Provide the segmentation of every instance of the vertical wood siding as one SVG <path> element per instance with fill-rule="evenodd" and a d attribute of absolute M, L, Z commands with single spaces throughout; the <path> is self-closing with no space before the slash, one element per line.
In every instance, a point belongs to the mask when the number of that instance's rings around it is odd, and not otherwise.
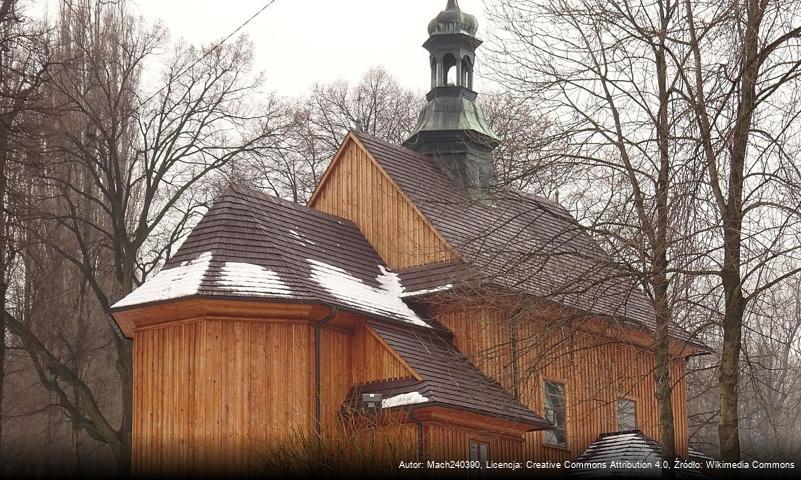
<path fill-rule="evenodd" d="M 660 436 L 654 377 L 654 354 L 647 350 L 569 329 L 549 326 L 544 318 L 520 322 L 517 328 L 518 358 L 516 362 L 520 400 L 536 412 L 542 413 L 542 380 L 546 378 L 566 384 L 568 449 L 543 446 L 543 432 L 528 433 L 523 453 L 526 459 L 563 460 L 574 458 L 601 434 L 617 430 L 615 400 L 626 397 L 637 401 L 637 427 L 650 437 L 658 441 Z M 475 307 L 443 310 L 436 318 L 455 333 L 454 343 L 486 374 L 512 391 L 514 380 L 510 317 L 500 309 Z M 678 453 L 685 457 L 687 452 L 687 414 L 683 359 L 676 359 L 671 365 L 671 377 L 675 384 L 672 396 Z"/>
<path fill-rule="evenodd" d="M 269 447 L 314 432 L 314 326 L 310 323 L 294 321 L 198 320 L 138 330 L 134 338 L 134 388 L 133 469 L 138 475 L 188 473 L 220 474 L 257 469 Z M 470 439 L 490 444 L 490 459 L 503 461 L 516 459 L 563 460 L 574 458 L 601 433 L 616 430 L 614 401 L 622 397 L 636 400 L 638 427 L 651 437 L 659 440 L 658 417 L 654 395 L 653 356 L 649 351 L 619 343 L 606 343 L 588 334 L 549 331 L 542 342 L 543 319 L 522 322 L 517 333 L 522 352 L 518 360 L 520 401 L 542 413 L 542 378 L 549 378 L 567 384 L 568 449 L 543 446 L 543 432 L 528 433 L 524 440 L 434 422 L 425 424 L 426 457 L 430 459 L 467 459 Z M 412 377 L 414 373 L 361 324 L 353 332 L 323 328 L 321 351 L 321 407 L 324 433 L 334 435 L 342 432 L 338 414 L 349 389 L 355 384 Z M 437 318 L 455 333 L 455 344 L 472 358 L 485 373 L 511 389 L 513 385 L 509 339 L 510 325 L 498 309 L 467 309 L 445 311 Z M 676 383 L 673 395 L 679 454 L 686 455 L 687 433 L 683 361 L 675 361 L 671 372 Z M 398 426 L 376 432 L 383 446 L 397 432 L 403 455 L 412 453 L 416 444 L 416 427 Z"/>
<path fill-rule="evenodd" d="M 353 384 L 362 384 L 376 381 L 405 379 L 413 376 L 413 372 L 406 367 L 398 358 L 396 354 L 394 354 L 377 339 L 375 335 L 364 326 L 355 330 L 352 341 L 352 360 Z"/>
<path fill-rule="evenodd" d="M 488 459 L 492 461 L 506 461 L 521 460 L 523 451 L 523 442 L 519 439 L 447 425 L 436 423 L 427 423 L 424 428 L 424 443 L 426 451 L 426 460 L 442 461 L 453 460 L 469 460 L 469 445 L 471 441 L 480 442 L 488 444 Z"/>
<path fill-rule="evenodd" d="M 133 467 L 136 474 L 192 472 L 212 474 L 250 470 L 258 466 L 260 457 L 269 444 L 294 433 L 310 431 L 314 421 L 313 350 L 313 330 L 309 324 L 242 321 L 222 321 L 202 320 L 194 322 L 137 331 L 134 341 L 135 380 L 134 384 Z"/>
<path fill-rule="evenodd" d="M 390 268 L 397 269 L 455 259 L 449 247 L 437 236 L 434 230 L 428 223 L 405 199 L 398 188 L 388 179 L 370 159 L 365 151 L 351 140 L 341 153 L 310 207 L 348 219 L 356 224 L 376 251 Z"/>
<path fill-rule="evenodd" d="M 354 332 L 348 332 L 324 328 L 322 332 L 321 353 L 321 412 L 324 433 L 336 434 L 340 432 L 338 415 L 350 389 L 355 385 L 384 380 L 394 380 L 412 377 L 413 373 L 392 354 L 364 325 L 360 325 Z"/>
<path fill-rule="evenodd" d="M 199 319 L 139 330 L 134 333 L 133 468 L 136 475 L 194 473 L 208 475 L 252 471 L 259 468 L 271 446 L 315 433 L 314 328 L 310 322 Z M 354 332 L 325 328 L 321 332 L 321 414 L 323 433 L 335 435 L 342 432 L 338 415 L 349 390 L 354 384 L 380 380 L 411 377 L 412 373 L 361 324 Z"/>
<path fill-rule="evenodd" d="M 326 434 L 335 434 L 340 431 L 338 427 L 338 414 L 343 403 L 353 382 L 352 365 L 352 336 L 347 332 L 324 328 L 321 332 L 321 359 L 320 363 L 321 369 L 321 410 L 322 432 Z M 310 374 L 313 375 L 313 369 L 310 369 Z"/>
<path fill-rule="evenodd" d="M 309 324 L 291 323 L 274 323 L 202 320 L 178 325 L 147 329 L 136 333 L 134 354 L 136 367 L 134 415 L 134 470 L 141 474 L 153 472 L 168 473 L 199 471 L 213 474 L 229 471 L 246 471 L 255 467 L 267 444 L 294 432 L 305 431 L 313 424 L 313 361 L 312 351 L 313 333 Z"/>

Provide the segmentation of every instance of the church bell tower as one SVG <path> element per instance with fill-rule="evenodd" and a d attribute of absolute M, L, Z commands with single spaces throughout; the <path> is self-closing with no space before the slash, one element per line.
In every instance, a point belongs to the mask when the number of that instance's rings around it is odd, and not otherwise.
<path fill-rule="evenodd" d="M 499 140 L 486 120 L 482 111 L 475 101 L 478 94 L 472 90 L 476 48 L 483 43 L 476 37 L 477 23 L 475 17 L 462 11 L 457 0 L 449 0 L 445 10 L 441 11 L 428 25 L 429 39 L 422 45 L 430 52 L 431 89 L 426 97 L 428 101 L 421 113 L 416 127 L 411 136 L 404 142 L 404 146 L 429 156 L 444 170 L 451 182 L 463 189 L 472 199 L 481 200 L 491 199 L 495 179 L 491 151 L 499 145 Z"/>

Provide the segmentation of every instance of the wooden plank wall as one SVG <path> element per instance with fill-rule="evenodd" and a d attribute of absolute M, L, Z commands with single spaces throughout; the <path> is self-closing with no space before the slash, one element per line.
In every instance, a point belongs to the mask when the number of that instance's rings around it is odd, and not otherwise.
<path fill-rule="evenodd" d="M 199 319 L 136 330 L 134 337 L 134 389 L 133 468 L 138 475 L 192 473 L 219 474 L 251 470 L 261 465 L 268 446 L 315 432 L 314 324 L 296 320 Z M 435 422 L 425 424 L 425 438 L 428 459 L 466 458 L 470 438 L 490 443 L 492 460 L 516 459 L 563 460 L 575 457 L 601 433 L 615 430 L 614 400 L 623 396 L 637 401 L 638 425 L 647 435 L 659 440 L 658 421 L 653 381 L 653 355 L 645 350 L 620 343 L 603 343 L 591 335 L 575 332 L 542 335 L 544 328 L 541 318 L 521 323 L 517 333 L 520 351 L 518 383 L 522 402 L 542 413 L 541 382 L 544 377 L 567 384 L 568 450 L 542 446 L 542 432 L 528 433 L 525 441 Z M 358 383 L 407 378 L 414 373 L 361 324 L 353 331 L 323 328 L 321 351 L 321 395 L 324 433 L 334 435 L 342 431 L 337 415 L 350 387 Z M 452 310 L 440 313 L 439 320 L 456 333 L 455 342 L 488 375 L 513 389 L 508 317 L 497 311 Z M 682 361 L 676 361 L 671 372 L 678 383 L 673 396 L 680 454 L 687 453 L 686 411 Z M 415 429 L 399 426 L 405 450 L 409 450 Z M 385 440 L 391 437 L 389 430 L 377 433 Z"/>
<path fill-rule="evenodd" d="M 338 415 L 349 391 L 354 385 L 386 380 L 395 380 L 413 377 L 412 372 L 369 332 L 365 324 L 361 324 L 352 332 L 326 328 L 322 328 L 321 357 L 321 413 L 324 433 L 337 434 L 341 432 Z"/>
<path fill-rule="evenodd" d="M 278 321 L 197 319 L 137 330 L 134 335 L 133 469 L 136 475 L 194 473 L 208 475 L 249 471 L 260 466 L 269 446 L 315 433 L 314 328 L 312 323 L 295 320 Z M 412 373 L 370 333 L 362 322 L 354 332 L 330 328 L 321 329 L 321 408 L 323 432 L 332 436 L 343 432 L 337 416 L 349 390 L 356 383 L 409 377 Z"/>
<path fill-rule="evenodd" d="M 546 378 L 565 383 L 567 393 L 568 449 L 561 449 L 543 445 L 541 432 L 528 433 L 524 453 L 525 459 L 568 460 L 581 453 L 601 433 L 616 431 L 615 401 L 622 396 L 637 401 L 638 428 L 658 441 L 660 437 L 653 371 L 654 355 L 644 349 L 602 339 L 592 335 L 570 329 L 549 327 L 546 320 L 533 318 L 517 326 L 518 380 L 520 400 L 536 412 L 542 413 L 542 380 Z M 455 333 L 454 343 L 487 375 L 495 379 L 511 391 L 514 383 L 509 315 L 498 309 L 476 307 L 445 309 L 437 315 L 438 320 Z M 687 455 L 687 414 L 683 359 L 673 361 L 671 376 L 676 384 L 672 396 L 679 455 Z"/>
<path fill-rule="evenodd" d="M 322 428 L 323 433 L 333 435 L 340 432 L 338 418 L 339 411 L 353 383 L 353 371 L 352 338 L 349 332 L 335 329 L 323 328 L 321 332 L 321 406 Z M 313 376 L 313 370 L 309 373 Z"/>
<path fill-rule="evenodd" d="M 361 384 L 385 380 L 397 380 L 413 377 L 413 372 L 404 364 L 399 359 L 389 348 L 384 346 L 366 326 L 362 325 L 354 331 L 352 339 L 352 358 L 353 384 Z"/>
<path fill-rule="evenodd" d="M 488 444 L 489 461 L 504 461 L 521 460 L 523 453 L 523 443 L 521 439 L 512 437 L 480 432 L 451 425 L 431 422 L 424 425 L 424 442 L 426 453 L 426 460 L 442 461 L 453 460 L 469 460 L 469 442 L 474 441 Z"/>
<path fill-rule="evenodd" d="M 312 328 L 308 323 L 200 320 L 136 331 L 134 341 L 134 382 L 133 469 L 138 474 L 158 473 L 199 472 L 210 475 L 255 469 L 266 445 L 297 432 L 308 431 L 313 425 L 313 375 Z"/>
<path fill-rule="evenodd" d="M 449 248 L 436 234 L 434 230 L 427 222 L 404 198 L 400 191 L 379 169 L 359 145 L 350 140 L 334 163 L 335 164 L 310 207 L 348 219 L 359 227 L 365 237 L 389 267 L 395 269 L 411 267 L 455 258 Z"/>

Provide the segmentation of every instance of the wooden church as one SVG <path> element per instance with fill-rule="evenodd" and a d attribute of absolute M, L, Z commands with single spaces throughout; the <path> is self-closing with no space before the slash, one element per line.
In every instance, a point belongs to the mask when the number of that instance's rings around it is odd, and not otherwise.
<path fill-rule="evenodd" d="M 415 131 L 403 145 L 390 144 L 355 130 L 348 133 L 306 207 L 235 185 L 225 189 L 163 270 L 113 306 L 114 319 L 134 343 L 133 469 L 140 474 L 257 472 L 267 450 L 299 439 L 321 439 L 370 425 L 369 433 L 399 447 L 404 460 L 557 461 L 578 458 L 593 441 L 613 432 L 639 430 L 642 436 L 659 441 L 659 421 L 655 396 L 653 340 L 654 314 L 651 301 L 557 202 L 495 185 L 491 155 L 499 142 L 475 101 L 472 85 L 478 23 L 452 0 L 428 26 L 429 37 L 423 46 L 430 52 L 431 88 Z M 679 455 L 688 455 L 684 363 L 707 349 L 677 326 L 671 330 L 673 404 Z"/>

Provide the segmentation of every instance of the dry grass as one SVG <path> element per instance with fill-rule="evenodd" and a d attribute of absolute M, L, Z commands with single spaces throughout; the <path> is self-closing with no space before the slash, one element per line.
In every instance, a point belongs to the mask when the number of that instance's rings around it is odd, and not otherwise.
<path fill-rule="evenodd" d="M 337 477 L 369 474 L 383 477 L 400 475 L 407 476 L 406 472 L 398 469 L 399 461 L 414 461 L 418 459 L 417 427 L 413 424 L 403 423 L 396 417 L 383 416 L 379 418 L 374 418 L 357 415 L 343 415 L 343 421 L 335 425 L 328 426 L 320 437 L 313 433 L 303 432 L 296 432 L 290 435 L 284 443 L 274 446 L 264 452 L 263 460 L 264 472 L 271 476 L 293 476 Z"/>

